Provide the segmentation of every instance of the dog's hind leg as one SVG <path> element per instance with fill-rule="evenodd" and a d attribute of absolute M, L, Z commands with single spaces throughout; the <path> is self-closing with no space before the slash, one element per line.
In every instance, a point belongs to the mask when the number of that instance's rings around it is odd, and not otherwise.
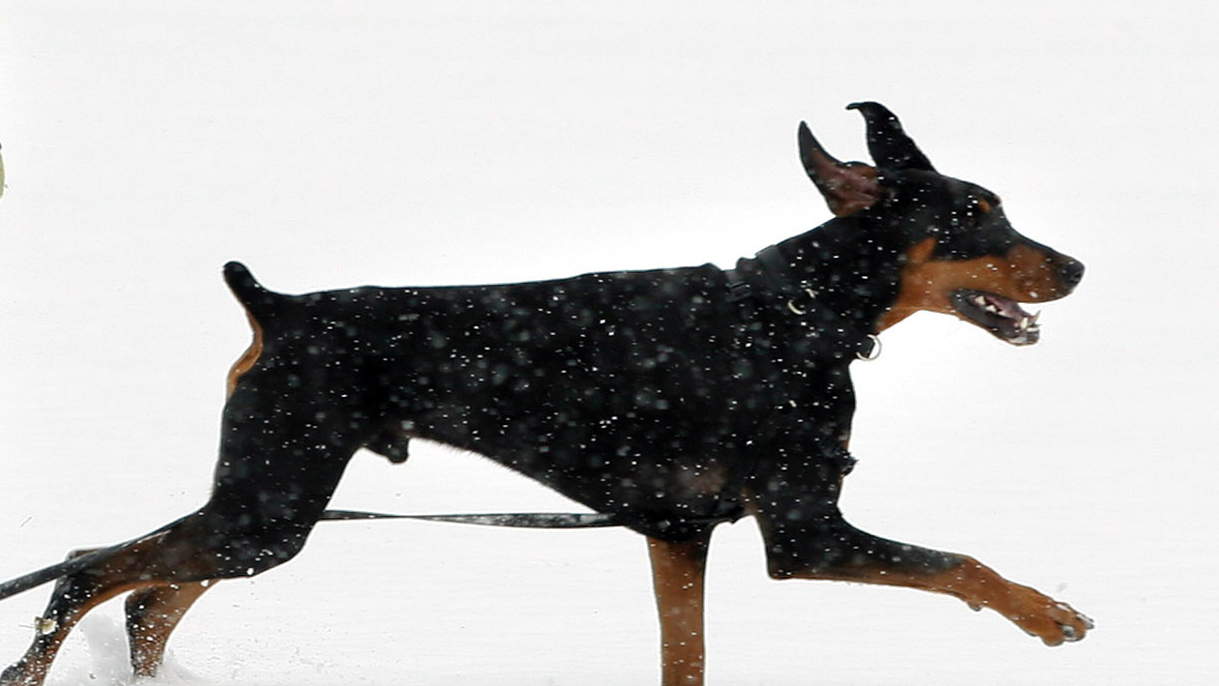
<path fill-rule="evenodd" d="M 154 677 L 162 664 L 167 643 L 170 635 L 186 612 L 203 593 L 213 586 L 215 582 L 174 583 L 149 587 L 135 591 L 125 600 L 126 628 L 129 641 L 131 666 L 136 677 Z"/>
<path fill-rule="evenodd" d="M 43 683 L 51 664 L 67 636 L 84 615 L 94 607 L 124 592 L 157 584 L 173 574 L 150 564 L 168 531 L 149 536 L 124 546 L 81 571 L 62 578 L 56 584 L 47 608 L 37 622 L 37 635 L 23 657 L 0 674 L 0 683 L 4 686 L 38 686 Z M 187 563 L 186 559 L 178 556 L 177 561 Z"/>
<path fill-rule="evenodd" d="M 165 531 L 127 545 L 83 570 L 63 578 L 57 583 L 48 606 L 39 622 L 38 634 L 24 656 L 0 675 L 0 684 L 7 686 L 38 686 L 42 684 L 59 649 L 69 633 L 85 614 L 97 605 L 126 591 L 149 589 L 172 583 L 188 583 L 213 578 L 253 575 L 290 558 L 303 542 L 308 527 L 302 522 L 289 527 L 281 521 L 273 526 L 283 529 L 283 539 L 290 548 L 271 544 L 272 530 L 261 526 L 249 534 L 249 527 L 217 527 L 215 518 L 205 508 Z M 272 548 L 254 548 L 249 544 L 254 540 L 266 541 Z"/>
<path fill-rule="evenodd" d="M 85 613 L 98 604 L 127 591 L 259 574 L 297 555 L 324 510 L 350 457 L 366 436 L 367 422 L 349 407 L 319 406 L 320 396 L 295 397 L 259 389 L 257 382 L 242 383 L 225 407 L 221 453 L 210 501 L 200 510 L 155 533 L 125 545 L 78 572 L 66 576 L 57 583 L 35 639 L 23 658 L 0 674 L 2 686 L 40 686 L 65 637 Z M 190 598 L 158 596 L 156 590 L 146 592 L 184 611 Z M 167 637 L 175 621 L 152 627 L 152 635 Z"/>
<path fill-rule="evenodd" d="M 654 585 L 660 623 L 662 659 L 662 686 L 702 686 L 704 678 L 704 612 L 703 608 L 705 565 L 711 533 L 709 529 L 689 541 L 669 542 L 654 538 L 648 538 Z"/>

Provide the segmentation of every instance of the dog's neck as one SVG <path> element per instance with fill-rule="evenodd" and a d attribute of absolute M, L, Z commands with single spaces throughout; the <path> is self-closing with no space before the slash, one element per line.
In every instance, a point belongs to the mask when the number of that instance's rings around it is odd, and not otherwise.
<path fill-rule="evenodd" d="M 743 259 L 736 266 L 755 290 L 782 302 L 796 296 L 814 298 L 817 306 L 826 308 L 840 319 L 844 325 L 862 334 L 876 333 L 881 316 L 890 309 L 898 294 L 904 251 L 881 238 L 893 233 L 878 230 L 865 218 L 853 216 L 834 219 L 812 230 L 784 241 L 761 252 L 756 257 Z M 793 306 L 802 307 L 798 300 Z"/>

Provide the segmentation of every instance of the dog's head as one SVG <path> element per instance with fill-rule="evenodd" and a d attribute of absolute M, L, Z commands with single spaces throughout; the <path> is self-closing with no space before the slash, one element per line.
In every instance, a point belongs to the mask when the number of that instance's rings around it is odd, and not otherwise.
<path fill-rule="evenodd" d="M 849 104 L 864 115 L 867 125 L 869 150 L 876 166 L 855 162 L 841 163 L 824 150 L 803 122 L 797 135 L 804 168 L 838 217 L 858 217 L 859 230 L 871 235 L 860 237 L 899 253 L 901 278 L 896 298 L 878 322 L 879 331 L 920 310 L 951 314 L 980 327 L 1014 346 L 1036 343 L 1040 334 L 1036 316 L 1026 313 L 1019 304 L 1051 301 L 1068 295 L 1080 281 L 1084 271 L 1082 263 L 1022 236 L 1008 222 L 999 197 L 983 187 L 939 174 L 889 110 L 875 102 Z"/>

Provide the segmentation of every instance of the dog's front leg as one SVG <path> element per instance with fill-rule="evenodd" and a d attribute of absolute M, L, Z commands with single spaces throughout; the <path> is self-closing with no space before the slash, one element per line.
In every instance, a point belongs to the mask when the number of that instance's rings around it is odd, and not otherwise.
<path fill-rule="evenodd" d="M 702 686 L 704 677 L 704 613 L 703 608 L 705 564 L 711 533 L 710 527 L 691 540 L 679 542 L 670 542 L 648 537 L 649 551 L 660 623 L 662 659 L 662 686 Z"/>
<path fill-rule="evenodd" d="M 1049 646 L 1081 640 L 1093 624 L 1086 616 L 1032 588 L 1009 581 L 972 557 L 928 549 L 883 539 L 854 528 L 833 507 L 796 522 L 761 517 L 771 576 L 775 578 L 825 579 L 908 587 L 950 595 L 961 599 L 974 609 L 991 608 Z"/>

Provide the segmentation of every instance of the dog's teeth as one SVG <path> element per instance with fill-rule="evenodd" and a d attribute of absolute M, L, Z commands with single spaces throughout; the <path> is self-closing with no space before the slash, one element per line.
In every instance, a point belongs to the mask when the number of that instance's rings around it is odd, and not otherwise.
<path fill-rule="evenodd" d="M 1032 315 L 1031 320 L 1032 325 L 1036 325 L 1040 316 L 1041 312 L 1037 311 Z"/>
<path fill-rule="evenodd" d="M 983 296 L 979 295 L 974 297 L 974 303 L 980 307 L 987 307 L 987 302 Z"/>

